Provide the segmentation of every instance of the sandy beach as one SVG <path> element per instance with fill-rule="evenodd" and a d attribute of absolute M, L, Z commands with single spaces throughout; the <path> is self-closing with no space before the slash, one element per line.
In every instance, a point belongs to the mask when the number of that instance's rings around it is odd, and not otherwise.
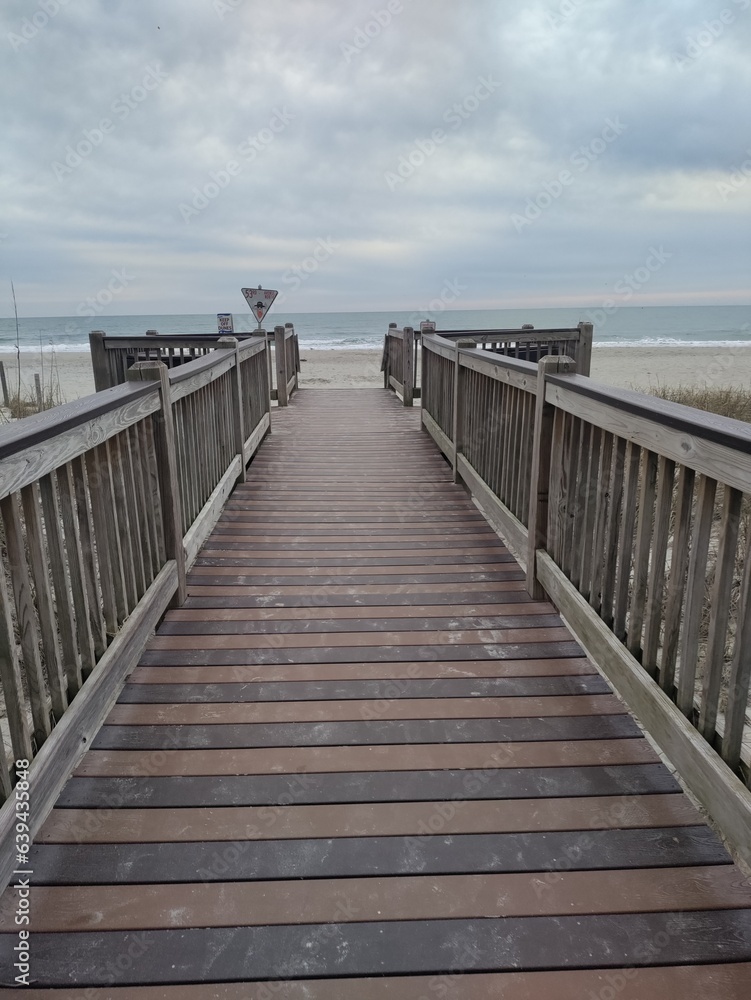
<path fill-rule="evenodd" d="M 740 345 L 728 347 L 661 346 L 651 347 L 594 347 L 592 370 L 593 379 L 623 388 L 644 388 L 680 385 L 751 386 L 751 346 Z M 340 388 L 379 387 L 383 384 L 380 369 L 381 350 L 306 350 L 301 352 L 301 388 Z M 62 399 L 69 401 L 92 393 L 94 389 L 89 353 L 58 353 L 55 358 L 55 375 L 58 380 Z M 23 381 L 29 392 L 34 388 L 34 372 L 41 372 L 38 354 L 24 354 L 23 359 Z M 11 383 L 15 373 L 15 359 L 12 354 L 2 356 Z M 49 356 L 45 356 L 44 382 L 49 385 L 50 373 Z"/>

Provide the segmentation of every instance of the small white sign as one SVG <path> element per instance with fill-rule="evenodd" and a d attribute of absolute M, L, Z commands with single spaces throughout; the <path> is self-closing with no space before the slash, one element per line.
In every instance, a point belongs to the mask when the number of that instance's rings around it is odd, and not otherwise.
<path fill-rule="evenodd" d="M 263 289 L 259 286 L 257 289 L 249 288 L 243 288 L 242 293 L 255 317 L 259 324 L 261 323 L 274 301 L 278 294 L 276 290 Z"/>
<path fill-rule="evenodd" d="M 218 333 L 223 334 L 234 334 L 233 318 L 233 314 L 217 314 L 217 323 Z"/>

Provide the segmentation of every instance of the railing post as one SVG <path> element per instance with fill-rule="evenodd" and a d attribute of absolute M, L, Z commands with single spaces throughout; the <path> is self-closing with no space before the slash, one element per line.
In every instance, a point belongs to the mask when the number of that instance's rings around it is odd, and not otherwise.
<path fill-rule="evenodd" d="M 527 591 L 534 600 L 541 600 L 545 596 L 536 574 L 536 552 L 547 547 L 548 533 L 548 510 L 551 457 L 551 449 L 555 408 L 545 401 L 546 379 L 550 374 L 567 374 L 576 372 L 576 363 L 570 357 L 547 355 L 538 362 L 537 392 L 533 438 L 532 462 L 529 501 L 526 582 Z"/>
<path fill-rule="evenodd" d="M 460 348 L 471 348 L 475 346 L 474 340 L 460 340 L 455 341 L 455 354 L 453 380 L 452 436 L 453 451 L 452 458 L 453 479 L 455 483 L 459 481 L 458 466 L 458 459 L 461 448 L 461 441 L 463 430 L 463 411 L 461 395 L 460 362 Z"/>
<path fill-rule="evenodd" d="M 161 419 L 155 420 L 154 426 L 166 556 L 168 560 L 175 560 L 178 582 L 174 603 L 180 606 L 185 600 L 187 591 L 186 582 L 186 564 L 182 525 L 182 507 L 179 488 L 175 431 L 170 392 L 169 371 L 162 361 L 147 361 L 136 363 L 127 371 L 128 381 L 156 381 L 160 383 L 161 405 Z"/>
<path fill-rule="evenodd" d="M 436 333 L 436 322 L 427 320 L 420 323 L 420 335 L 419 337 L 420 349 L 420 417 L 421 429 L 428 432 L 422 421 L 422 413 L 424 406 L 425 380 L 425 372 L 426 368 L 425 359 L 425 351 L 423 347 L 423 336 L 426 334 L 430 335 Z"/>
<path fill-rule="evenodd" d="M 582 322 L 578 324 L 579 332 L 579 341 L 577 346 L 576 365 L 576 370 L 578 374 L 589 377 L 591 370 L 591 364 L 593 337 L 593 323 Z"/>
<path fill-rule="evenodd" d="M 230 420 L 233 430 L 236 453 L 241 457 L 241 469 L 238 481 L 245 482 L 247 478 L 246 466 L 244 454 L 244 446 L 247 435 L 245 425 L 240 371 L 239 342 L 237 338 L 232 336 L 218 338 L 217 348 L 225 348 L 234 351 L 235 358 L 234 363 L 234 376 L 231 381 L 230 408 Z"/>
<path fill-rule="evenodd" d="M 288 405 L 286 361 L 285 332 L 285 326 L 276 326 L 274 330 L 277 384 L 277 400 L 280 407 Z"/>
<path fill-rule="evenodd" d="M 285 324 L 285 330 L 292 330 L 293 337 L 292 337 L 294 361 L 295 365 L 295 374 L 299 373 L 300 369 L 299 350 L 299 346 L 297 334 L 295 332 L 293 323 L 290 322 Z M 297 378 L 295 387 L 297 389 Z"/>
<path fill-rule="evenodd" d="M 107 351 L 103 343 L 105 335 L 104 331 L 91 331 L 89 335 L 90 349 L 93 371 L 95 388 L 97 392 L 110 388 L 112 384 Z"/>
<path fill-rule="evenodd" d="M 411 327 L 405 327 L 403 331 L 403 406 L 408 407 L 413 406 L 414 366 L 414 329 Z"/>
<path fill-rule="evenodd" d="M 391 342 L 390 331 L 397 329 L 397 324 L 393 322 L 388 324 L 389 325 L 385 340 L 383 369 L 384 375 L 384 389 L 390 389 L 390 360 Z"/>

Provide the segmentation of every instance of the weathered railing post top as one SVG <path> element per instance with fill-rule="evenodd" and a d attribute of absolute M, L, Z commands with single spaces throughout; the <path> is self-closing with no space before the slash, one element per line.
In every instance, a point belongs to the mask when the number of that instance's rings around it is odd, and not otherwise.
<path fill-rule="evenodd" d="M 217 339 L 217 346 L 233 350 L 237 349 L 239 342 L 238 338 L 234 336 L 225 336 Z"/>
<path fill-rule="evenodd" d="M 156 360 L 148 360 L 134 363 L 127 371 L 127 377 L 129 381 L 158 381 L 168 376 L 168 368 L 162 361 Z"/>
<path fill-rule="evenodd" d="M 577 371 L 577 366 L 575 360 L 565 355 L 547 355 L 539 360 L 538 365 L 540 376 L 560 374 L 575 374 Z"/>

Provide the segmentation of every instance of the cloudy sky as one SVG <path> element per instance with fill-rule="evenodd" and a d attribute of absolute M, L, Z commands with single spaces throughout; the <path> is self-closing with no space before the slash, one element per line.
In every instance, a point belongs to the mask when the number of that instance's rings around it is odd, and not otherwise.
<path fill-rule="evenodd" d="M 10 278 L 26 315 L 73 315 L 82 302 L 109 287 L 114 292 L 109 314 L 241 311 L 240 286 L 259 283 L 284 291 L 288 311 L 415 308 L 455 282 L 461 307 L 593 305 L 628 294 L 632 304 L 750 303 L 751 244 L 751 0 L 326 0 L 2 0 L 0 11 L 0 315 L 11 315 Z"/>

